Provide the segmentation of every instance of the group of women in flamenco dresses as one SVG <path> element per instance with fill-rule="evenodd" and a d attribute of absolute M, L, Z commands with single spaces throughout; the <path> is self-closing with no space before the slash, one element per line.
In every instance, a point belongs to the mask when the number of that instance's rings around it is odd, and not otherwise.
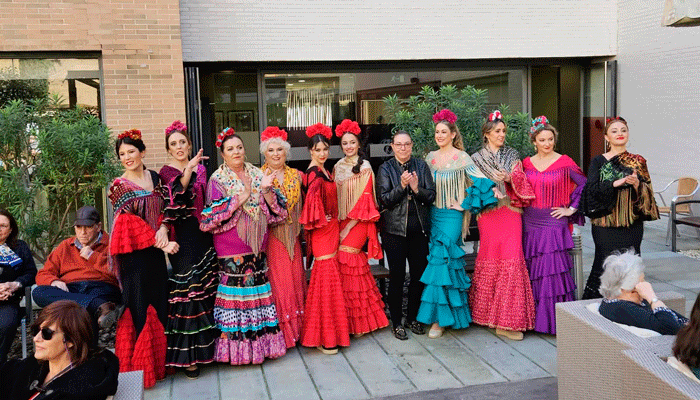
<path fill-rule="evenodd" d="M 433 174 L 436 188 L 436 198 L 432 213 L 432 227 L 427 268 L 420 279 L 425 285 L 417 320 L 431 326 L 428 336 L 434 339 L 442 335 L 445 327 L 464 328 L 472 322 L 496 329 L 497 334 L 513 340 L 522 340 L 524 331 L 533 329 L 545 333 L 555 334 L 554 306 L 556 302 L 573 300 L 575 287 L 570 272 L 573 265 L 567 251 L 573 247 L 569 223 L 584 221 L 577 209 L 586 179 L 571 158 L 554 153 L 557 132 L 543 116 L 532 121 L 531 138 L 538 154 L 521 162 L 516 150 L 505 145 L 506 124 L 499 110 L 491 113 L 482 128 L 483 147 L 470 157 L 462 149 L 461 135 L 456 125 L 457 116 L 449 110 L 443 110 L 434 115 L 437 150 L 428 154 L 426 160 Z M 464 271 L 462 239 L 473 215 L 477 217 L 480 241 L 474 272 L 471 281 Z"/>
<path fill-rule="evenodd" d="M 247 162 L 242 139 L 229 127 L 219 134 L 216 144 L 224 161 L 207 181 L 201 150 L 190 158 L 192 147 L 185 125 L 177 121 L 165 130 L 165 145 L 173 160 L 158 173 L 144 168 L 145 147 L 138 129 L 120 133 L 114 148 L 125 171 L 108 190 L 115 214 L 110 244 L 113 268 L 117 271 L 126 308 L 118 324 L 116 346 L 121 371 L 143 370 L 146 388 L 165 377 L 167 367 L 182 368 L 191 379 L 199 375 L 199 365 L 217 361 L 236 365 L 254 363 L 281 356 L 298 343 L 331 354 L 350 344 L 351 334 L 357 337 L 389 325 L 382 298 L 371 273 L 367 258 L 383 258 L 375 224 L 379 218 L 373 173 L 360 144 L 360 126 L 346 119 L 335 129 L 345 156 L 337 162 L 331 174 L 325 167 L 333 131 L 320 123 L 307 128 L 311 162 L 304 174 L 285 165 L 290 149 L 285 130 L 269 126 L 261 135 L 260 151 L 266 161 L 260 169 Z M 624 118 L 610 120 L 604 129 L 611 151 L 593 159 L 587 180 L 573 160 L 554 151 L 558 133 L 544 116 L 534 119 L 530 137 L 538 153 L 521 162 L 517 151 L 504 144 L 507 127 L 499 111 L 490 114 L 482 129 L 484 146 L 471 157 L 464 151 L 454 112 L 443 110 L 434 115 L 436 149 L 425 158 L 437 191 L 432 210 L 428 264 L 419 280 L 425 285 L 415 321 L 430 325 L 429 338 L 440 338 L 445 328 L 464 329 L 472 322 L 497 329 L 496 334 L 519 341 L 527 330 L 556 334 L 555 303 L 574 299 L 575 286 L 570 274 L 571 224 L 583 222 L 583 212 L 592 218 L 596 255 L 585 296 L 596 297 L 602 261 L 610 252 L 633 246 L 639 251 L 644 221 L 659 218 L 644 158 L 627 152 L 628 128 Z M 465 274 L 462 245 L 465 230 L 476 215 L 481 239 L 472 280 Z M 307 289 L 300 242 L 302 226 L 313 265 Z M 166 253 L 174 271 L 168 278 Z"/>

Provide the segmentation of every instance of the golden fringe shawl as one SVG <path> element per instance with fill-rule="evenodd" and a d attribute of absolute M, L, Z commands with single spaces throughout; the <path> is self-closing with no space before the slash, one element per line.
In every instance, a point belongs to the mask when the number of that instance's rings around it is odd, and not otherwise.
<path fill-rule="evenodd" d="M 640 216 L 647 216 L 647 220 L 654 220 L 659 219 L 658 209 L 653 197 L 653 189 L 650 183 L 640 182 L 636 201 L 633 198 L 633 188 L 627 188 L 619 190 L 617 194 L 617 198 L 615 206 L 611 214 L 591 220 L 592 225 L 603 227 L 630 227 Z"/>
<path fill-rule="evenodd" d="M 336 175 L 336 181 L 338 197 L 339 216 L 339 220 L 345 220 L 363 194 L 371 178 L 374 183 L 374 174 L 371 167 L 367 168 L 363 165 L 360 172 L 344 180 L 338 180 L 338 175 Z M 376 208 L 377 204 L 374 187 L 372 187 L 372 197 Z M 336 172 L 338 172 L 340 165 L 340 161 L 336 166 Z"/>

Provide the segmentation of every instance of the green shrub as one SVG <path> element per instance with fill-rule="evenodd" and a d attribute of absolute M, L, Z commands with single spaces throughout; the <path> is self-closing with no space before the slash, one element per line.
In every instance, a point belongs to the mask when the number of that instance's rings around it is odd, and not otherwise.
<path fill-rule="evenodd" d="M 27 102 L 20 100 L 12 100 L 0 110 L 0 206 L 8 209 L 17 219 L 20 229 L 20 237 L 28 242 L 36 258 L 43 262 L 54 247 L 66 237 L 72 234 L 71 218 L 76 209 L 84 205 L 95 203 L 95 193 L 99 193 L 118 173 L 118 168 L 112 148 L 112 140 L 107 126 L 94 116 L 79 108 L 63 109 L 59 98 L 45 98 Z"/>
<path fill-rule="evenodd" d="M 446 108 L 454 112 L 458 117 L 457 124 L 463 139 L 465 150 L 470 155 L 479 150 L 483 143 L 481 128 L 489 112 L 494 110 L 486 110 L 487 90 L 469 86 L 459 89 L 453 85 L 445 85 L 436 90 L 429 86 L 424 86 L 418 95 L 411 96 L 407 99 L 400 99 L 395 94 L 383 98 L 388 116 L 388 122 L 395 124 L 393 131 L 404 130 L 411 134 L 414 143 L 413 152 L 415 156 L 423 158 L 430 151 L 438 149 L 434 139 L 434 125 L 432 118 L 434 113 Z M 529 140 L 530 118 L 528 114 L 520 112 L 512 113 L 507 105 L 501 104 L 500 109 L 508 126 L 506 144 L 518 150 L 523 158 L 534 154 L 534 148 Z"/>

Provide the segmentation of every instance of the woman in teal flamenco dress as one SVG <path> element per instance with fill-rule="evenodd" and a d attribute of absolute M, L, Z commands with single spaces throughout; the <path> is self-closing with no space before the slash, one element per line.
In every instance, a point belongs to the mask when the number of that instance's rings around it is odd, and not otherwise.
<path fill-rule="evenodd" d="M 432 225 L 427 268 L 420 279 L 425 285 L 417 318 L 419 322 L 431 325 L 428 337 L 434 339 L 442 336 L 445 328 L 460 329 L 468 327 L 472 320 L 468 304 L 468 292 L 471 282 L 464 269 L 465 263 L 463 259 L 462 241 L 471 216 L 486 207 L 497 203 L 495 184 L 484 176 L 463 149 L 461 134 L 455 124 L 457 116 L 449 110 L 442 110 L 433 116 L 435 127 L 435 139 L 439 149 L 428 154 L 426 161 L 432 172 L 436 186 L 436 199 L 431 211 Z"/>

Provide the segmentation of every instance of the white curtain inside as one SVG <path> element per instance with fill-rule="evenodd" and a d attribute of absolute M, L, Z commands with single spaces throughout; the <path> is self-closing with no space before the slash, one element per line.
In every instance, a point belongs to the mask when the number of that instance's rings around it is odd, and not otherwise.
<path fill-rule="evenodd" d="M 302 90 L 287 91 L 287 127 L 294 129 L 303 129 L 309 126 L 320 122 L 328 126 L 332 125 L 332 103 L 334 102 L 336 95 L 323 90 L 315 89 L 300 89 Z"/>

